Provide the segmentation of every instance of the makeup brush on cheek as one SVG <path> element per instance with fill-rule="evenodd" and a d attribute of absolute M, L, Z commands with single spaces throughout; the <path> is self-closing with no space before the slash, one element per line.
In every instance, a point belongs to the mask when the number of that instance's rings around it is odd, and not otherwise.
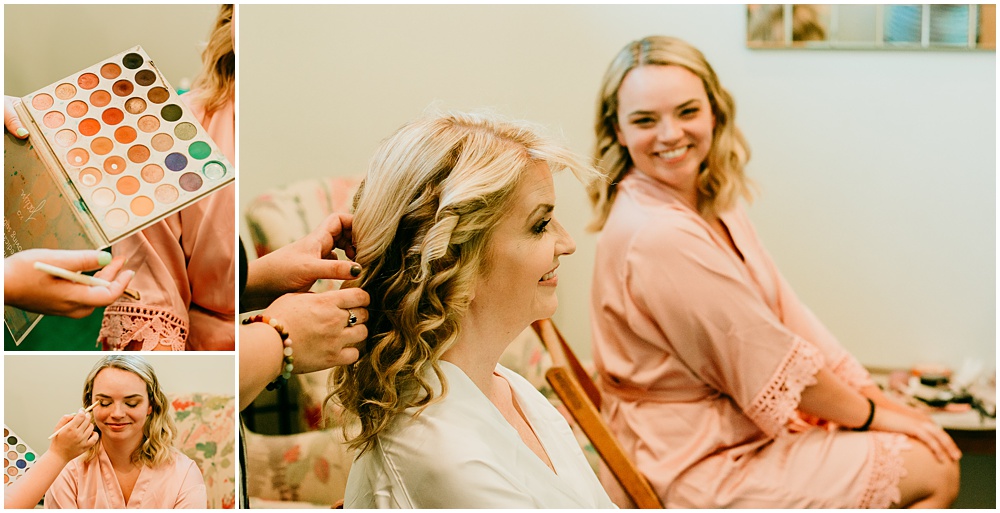
<path fill-rule="evenodd" d="M 65 429 L 69 425 L 68 421 L 67 423 L 50 435 L 48 438 L 50 440 L 52 439 Z M 98 401 L 94 401 L 89 407 L 84 410 L 84 413 L 89 413 L 98 403 Z"/>

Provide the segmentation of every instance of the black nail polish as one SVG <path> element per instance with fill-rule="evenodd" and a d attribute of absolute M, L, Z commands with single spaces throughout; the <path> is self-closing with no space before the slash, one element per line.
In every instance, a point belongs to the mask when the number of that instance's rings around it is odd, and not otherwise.
<path fill-rule="evenodd" d="M 359 276 L 362 270 L 360 265 L 356 264 L 352 266 L 350 270 L 350 274 L 354 277 L 355 277 Z"/>

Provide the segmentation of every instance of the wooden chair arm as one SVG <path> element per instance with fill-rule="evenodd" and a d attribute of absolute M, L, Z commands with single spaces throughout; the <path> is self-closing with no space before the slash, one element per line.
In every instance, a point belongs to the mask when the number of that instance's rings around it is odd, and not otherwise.
<path fill-rule="evenodd" d="M 628 458 L 621 447 L 612 435 L 597 410 L 587 397 L 583 389 L 566 368 L 555 366 L 546 371 L 546 379 L 589 439 L 602 459 L 639 509 L 663 509 L 662 503 L 645 478 Z"/>

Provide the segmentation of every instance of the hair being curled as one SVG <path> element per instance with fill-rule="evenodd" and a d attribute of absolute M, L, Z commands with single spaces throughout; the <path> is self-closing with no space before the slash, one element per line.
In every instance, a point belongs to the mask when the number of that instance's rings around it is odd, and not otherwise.
<path fill-rule="evenodd" d="M 202 69 L 192 86 L 198 95 L 198 99 L 205 109 L 206 115 L 210 115 L 222 107 L 235 96 L 236 64 L 232 27 L 234 8 L 233 4 L 222 4 L 220 8 L 206 47 L 202 53 Z"/>
<path fill-rule="evenodd" d="M 136 375 L 145 383 L 146 391 L 152 411 L 148 416 L 143 427 L 143 441 L 131 455 L 131 462 L 153 467 L 173 460 L 173 441 L 176 431 L 175 425 L 169 415 L 169 403 L 159 384 L 153 368 L 146 360 L 138 356 L 128 355 L 110 355 L 102 358 L 96 363 L 86 378 L 83 391 L 83 406 L 87 409 L 93 402 L 93 392 L 95 378 L 103 369 L 114 368 L 130 372 Z M 98 456 L 100 444 L 95 444 L 87 453 L 88 460 Z"/>
<path fill-rule="evenodd" d="M 417 407 L 416 415 L 438 398 L 425 376 L 432 370 L 442 383 L 441 397 L 447 393 L 447 384 L 438 364 L 441 357 L 456 341 L 462 319 L 470 306 L 478 277 L 488 271 L 488 245 L 497 224 L 508 213 L 517 184 L 530 167 L 546 163 L 552 172 L 569 168 L 581 179 L 595 176 L 573 154 L 541 136 L 537 130 L 526 123 L 504 120 L 495 115 L 458 113 L 429 116 L 403 126 L 382 144 L 369 164 L 368 172 L 355 198 L 355 213 L 352 228 L 357 260 L 364 270 L 355 283 L 370 294 L 369 337 L 357 363 L 334 369 L 330 379 L 331 393 L 349 415 L 360 418 L 361 432 L 351 433 L 345 422 L 345 435 L 352 448 L 367 452 L 393 420 L 408 408 Z"/>
<path fill-rule="evenodd" d="M 616 132 L 618 109 L 618 92 L 627 73 L 637 67 L 647 65 L 675 65 L 684 67 L 700 78 L 705 88 L 715 121 L 711 148 L 698 179 L 699 212 L 703 215 L 709 215 L 733 207 L 740 196 L 751 200 L 750 182 L 744 173 L 744 167 L 750 156 L 750 150 L 744 137 L 735 123 L 735 101 L 727 90 L 723 88 L 716 74 L 701 52 L 683 40 L 665 36 L 651 36 L 629 43 L 617 54 L 604 75 L 599 96 L 595 129 L 596 141 L 594 155 L 597 168 L 603 177 L 588 184 L 588 192 L 596 216 L 587 228 L 597 232 L 604 226 L 616 196 L 618 183 L 633 164 L 627 148 L 618 143 Z"/>

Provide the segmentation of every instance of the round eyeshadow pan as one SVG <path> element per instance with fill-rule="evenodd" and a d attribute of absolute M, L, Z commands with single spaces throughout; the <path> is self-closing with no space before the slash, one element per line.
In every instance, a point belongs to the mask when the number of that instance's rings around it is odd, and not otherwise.
<path fill-rule="evenodd" d="M 172 147 L 173 143 L 173 138 L 169 135 L 165 133 L 158 133 L 152 137 L 151 142 L 153 149 L 163 152 L 168 151 Z"/>
<path fill-rule="evenodd" d="M 172 122 L 178 120 L 182 115 L 182 109 L 178 105 L 174 104 L 168 104 L 161 109 L 161 116 L 164 120 Z"/>
<path fill-rule="evenodd" d="M 57 111 L 50 111 L 43 116 L 43 123 L 46 127 L 51 128 L 56 128 L 62 125 L 65 121 L 65 116 L 61 112 Z"/>
<path fill-rule="evenodd" d="M 125 170 L 126 164 L 125 160 L 119 156 L 111 156 L 105 160 L 103 165 L 105 172 L 112 175 L 116 175 L 121 173 Z"/>
<path fill-rule="evenodd" d="M 144 162 L 149 159 L 150 155 L 150 151 L 147 146 L 141 145 L 137 145 L 130 147 L 127 151 L 127 155 L 130 161 L 136 163 L 140 163 Z"/>
<path fill-rule="evenodd" d="M 197 133 L 197 128 L 191 123 L 187 122 L 183 122 L 176 125 L 174 129 L 174 133 L 179 139 L 184 140 L 189 140 L 193 138 Z"/>
<path fill-rule="evenodd" d="M 77 138 L 76 134 L 73 130 L 69 129 L 63 129 L 55 134 L 55 140 L 58 145 L 62 147 L 68 147 L 72 145 L 76 142 Z"/>
<path fill-rule="evenodd" d="M 206 177 L 212 180 L 216 180 L 224 177 L 226 173 L 226 169 L 225 165 L 218 161 L 209 161 L 203 166 L 202 171 Z"/>
<path fill-rule="evenodd" d="M 211 153 L 211 148 L 206 142 L 202 141 L 198 141 L 189 145 L 188 152 L 190 156 L 196 159 L 202 160 L 208 157 Z"/>
<path fill-rule="evenodd" d="M 88 162 L 90 157 L 88 152 L 82 148 L 73 148 L 67 152 L 67 161 L 70 165 L 75 166 L 83 166 Z"/>
<path fill-rule="evenodd" d="M 154 164 L 150 164 L 143 167 L 140 173 L 141 178 L 148 183 L 157 183 L 163 178 L 164 172 L 161 166 Z"/>
<path fill-rule="evenodd" d="M 133 97 L 126 101 L 124 106 L 126 111 L 132 114 L 140 114 L 145 110 L 147 105 L 145 100 L 141 98 L 137 97 Z"/>
<path fill-rule="evenodd" d="M 74 118 L 79 118 L 83 116 L 88 112 L 88 108 L 87 104 L 83 101 L 79 100 L 74 100 L 69 103 L 66 107 L 66 113 L 70 116 Z"/>
<path fill-rule="evenodd" d="M 141 70 L 136 73 L 135 78 L 136 83 L 142 86 L 148 86 L 155 82 L 156 77 L 154 73 L 150 70 Z"/>
<path fill-rule="evenodd" d="M 202 178 L 197 174 L 188 172 L 181 175 L 178 181 L 181 188 L 186 191 L 191 192 L 198 190 L 202 186 L 203 182 Z"/>
<path fill-rule="evenodd" d="M 131 81 L 125 80 L 124 79 L 116 82 L 112 85 L 112 92 L 118 96 L 122 97 L 130 95 L 134 91 L 134 87 Z"/>
<path fill-rule="evenodd" d="M 115 130 L 114 134 L 115 140 L 122 144 L 129 144 L 133 142 L 137 138 L 137 133 L 134 128 L 130 126 L 124 125 Z"/>
<path fill-rule="evenodd" d="M 158 104 L 165 102 L 169 99 L 169 91 L 163 87 L 158 86 L 149 89 L 147 93 L 147 98 L 152 102 Z"/>
<path fill-rule="evenodd" d="M 108 206 L 114 203 L 116 197 L 113 191 L 108 188 L 102 187 L 94 190 L 91 197 L 94 203 L 99 206 Z"/>
<path fill-rule="evenodd" d="M 140 184 L 139 180 L 133 176 L 127 175 L 122 177 L 117 181 L 116 186 L 117 190 L 124 195 L 130 195 L 134 194 L 139 190 Z"/>
<path fill-rule="evenodd" d="M 55 94 L 57 98 L 65 100 L 69 99 L 76 95 L 77 90 L 76 87 L 69 83 L 64 83 L 57 86 L 55 90 Z"/>
<path fill-rule="evenodd" d="M 96 185 L 100 182 L 102 177 L 101 172 L 97 169 L 93 167 L 89 167 L 82 170 L 79 176 L 79 181 L 84 185 L 89 187 Z"/>
<path fill-rule="evenodd" d="M 92 89 L 98 85 L 100 80 L 95 74 L 91 73 L 84 73 L 78 78 L 77 82 L 79 86 L 83 89 L 87 90 Z"/>
<path fill-rule="evenodd" d="M 183 154 L 174 152 L 167 155 L 164 161 L 167 168 L 175 172 L 183 170 L 187 165 L 187 158 Z"/>
<path fill-rule="evenodd" d="M 110 125 L 115 125 L 121 122 L 124 118 L 124 113 L 119 109 L 114 107 L 110 107 L 102 113 L 102 120 L 106 123 Z"/>
<path fill-rule="evenodd" d="M 96 119 L 92 118 L 88 118 L 81 121 L 78 127 L 80 133 L 85 136 L 92 136 L 99 132 L 100 128 L 100 123 Z"/>
<path fill-rule="evenodd" d="M 100 72 L 102 76 L 106 79 L 113 79 L 118 77 L 121 73 L 121 67 L 114 63 L 105 63 L 101 68 Z"/>
<path fill-rule="evenodd" d="M 53 97 L 48 94 L 44 93 L 36 94 L 32 99 L 32 106 L 36 109 L 41 110 L 45 110 L 50 108 L 54 103 Z"/>
<path fill-rule="evenodd" d="M 114 144 L 109 138 L 105 137 L 97 137 L 91 141 L 91 149 L 95 154 L 100 155 L 105 155 L 111 152 L 114 146 Z"/>
<path fill-rule="evenodd" d="M 105 220 L 108 225 L 115 228 L 119 228 L 125 226 L 129 220 L 128 213 L 121 209 L 116 208 L 109 211 L 106 215 Z"/>
<path fill-rule="evenodd" d="M 142 65 L 144 61 L 143 57 L 137 53 L 132 52 L 125 55 L 122 60 L 122 64 L 129 69 L 136 69 Z"/>
<path fill-rule="evenodd" d="M 148 196 L 136 196 L 130 204 L 130 208 L 135 215 L 140 216 L 145 216 L 151 213 L 154 207 L 154 202 Z"/>
<path fill-rule="evenodd" d="M 168 204 L 177 200 L 179 196 L 179 192 L 173 185 L 167 184 L 162 184 L 155 189 L 154 194 L 157 200 L 162 203 Z"/>
<path fill-rule="evenodd" d="M 103 107 L 109 104 L 111 100 L 111 94 L 104 90 L 97 90 L 92 93 L 90 97 L 90 102 L 93 106 L 98 107 Z"/>
<path fill-rule="evenodd" d="M 137 122 L 137 127 L 142 131 L 146 133 L 151 133 L 155 131 L 159 128 L 160 124 L 159 119 L 151 115 L 147 115 L 140 118 Z"/>

